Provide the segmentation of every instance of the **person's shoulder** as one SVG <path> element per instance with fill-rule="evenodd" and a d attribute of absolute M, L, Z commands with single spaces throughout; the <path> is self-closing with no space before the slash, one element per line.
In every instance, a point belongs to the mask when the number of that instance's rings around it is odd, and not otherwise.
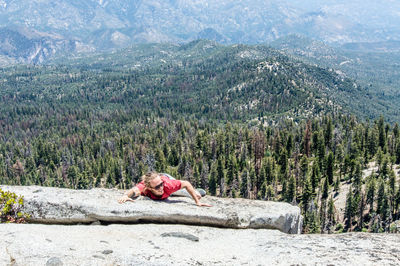
<path fill-rule="evenodd" d="M 137 188 L 138 188 L 141 193 L 142 193 L 145 187 L 144 181 L 142 181 L 138 183 L 134 186 Z"/>
<path fill-rule="evenodd" d="M 174 188 L 178 186 L 180 187 L 181 185 L 181 180 L 175 179 L 171 179 L 168 177 L 163 175 L 164 176 L 161 176 L 162 181 L 163 179 L 164 185 L 164 186 L 168 188 Z"/>
<path fill-rule="evenodd" d="M 138 183 L 135 185 L 138 186 L 141 185 L 139 186 L 144 186 L 144 181 L 142 181 Z"/>

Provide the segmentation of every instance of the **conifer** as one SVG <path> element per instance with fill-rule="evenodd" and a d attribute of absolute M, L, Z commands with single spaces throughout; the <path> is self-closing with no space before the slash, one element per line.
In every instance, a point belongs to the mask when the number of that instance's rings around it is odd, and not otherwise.
<path fill-rule="evenodd" d="M 353 197 L 352 188 L 350 185 L 349 192 L 347 193 L 345 209 L 345 214 L 346 228 L 349 230 L 351 230 L 354 213 L 354 208 Z"/>
<path fill-rule="evenodd" d="M 375 179 L 373 176 L 369 181 L 367 186 L 367 190 L 366 195 L 367 193 L 366 200 L 367 204 L 369 204 L 370 208 L 369 212 L 372 213 L 374 210 L 375 191 L 376 190 Z"/>
<path fill-rule="evenodd" d="M 334 166 L 335 162 L 333 152 L 329 152 L 326 163 L 326 175 L 328 179 L 329 185 L 332 185 L 334 180 Z"/>
<path fill-rule="evenodd" d="M 293 175 L 291 175 L 286 192 L 285 200 L 290 203 L 291 202 L 295 199 L 296 195 L 296 181 Z"/>
<path fill-rule="evenodd" d="M 248 187 L 249 179 L 249 174 L 247 169 L 243 169 L 245 170 L 242 173 L 241 178 L 240 191 L 240 195 L 244 198 L 248 198 L 249 194 L 249 185 Z"/>
<path fill-rule="evenodd" d="M 218 184 L 217 179 L 218 174 L 216 168 L 217 167 L 212 167 L 212 170 L 211 170 L 208 182 L 208 188 L 211 195 L 214 196 L 216 195 L 217 185 Z"/>

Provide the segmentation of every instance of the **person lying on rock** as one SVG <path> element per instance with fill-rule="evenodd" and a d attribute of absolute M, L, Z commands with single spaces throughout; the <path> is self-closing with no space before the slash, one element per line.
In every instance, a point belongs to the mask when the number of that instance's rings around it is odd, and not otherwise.
<path fill-rule="evenodd" d="M 142 181 L 132 188 L 124 193 L 124 195 L 117 201 L 120 203 L 124 203 L 127 201 L 135 201 L 131 199 L 140 195 L 149 197 L 154 200 L 163 200 L 167 198 L 172 194 L 176 195 L 191 196 L 194 200 L 197 206 L 211 207 L 211 205 L 206 204 L 199 201 L 205 194 L 205 190 L 195 190 L 192 185 L 187 181 L 173 179 L 170 175 L 162 173 L 150 172 L 142 176 Z"/>

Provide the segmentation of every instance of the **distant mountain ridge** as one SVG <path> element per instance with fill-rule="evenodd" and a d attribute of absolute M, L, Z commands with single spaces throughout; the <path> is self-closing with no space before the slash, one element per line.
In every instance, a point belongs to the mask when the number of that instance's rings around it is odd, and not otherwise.
<path fill-rule="evenodd" d="M 18 91 L 6 96 L 34 100 L 44 104 L 61 101 L 80 104 L 104 103 L 104 104 L 141 107 L 140 109 L 157 110 L 168 110 L 189 116 L 231 121 L 231 120 L 276 122 L 286 118 L 301 119 L 328 114 L 338 114 L 345 113 L 372 119 L 378 117 L 384 111 L 388 119 L 396 119 L 396 108 L 386 109 L 385 104 L 370 95 L 365 87 L 360 86 L 354 81 L 332 70 L 312 66 L 286 56 L 283 52 L 272 49 L 265 45 L 221 45 L 213 41 L 200 40 L 180 45 L 168 44 L 138 44 L 133 47 L 110 53 L 100 53 L 84 57 L 67 59 L 63 58 L 48 65 L 16 72 L 2 83 L 5 91 L 14 90 L 13 85 L 15 80 L 19 81 Z M 54 88 L 58 93 L 47 90 L 35 92 L 31 89 L 44 87 Z M 37 69 L 37 78 L 29 74 L 29 83 L 24 76 Z M 48 72 L 50 77 L 44 79 L 39 77 Z M 4 73 L 15 70 L 3 69 Z"/>
<path fill-rule="evenodd" d="M 14 31 L 19 27 L 49 35 L 47 41 L 55 42 L 54 35 L 66 42 L 78 42 L 77 48 L 66 49 L 63 45 L 56 51 L 79 52 L 83 46 L 85 51 L 113 49 L 126 47 L 135 43 L 164 42 L 181 43 L 200 38 L 210 39 L 226 44 L 239 43 L 252 44 L 270 41 L 294 33 L 331 43 L 384 41 L 388 39 L 399 40 L 400 30 L 395 25 L 400 25 L 400 17 L 396 10 L 400 10 L 400 3 L 388 0 L 379 1 L 365 0 L 340 1 L 292 0 L 275 1 L 247 0 L 242 1 L 214 0 L 205 1 L 159 0 L 126 1 L 122 0 L 75 0 L 71 1 L 49 0 L 0 0 L 0 27 Z"/>
<path fill-rule="evenodd" d="M 396 41 L 386 41 L 371 43 L 351 43 L 345 44 L 339 47 L 333 47 L 319 41 L 297 35 L 291 35 L 268 43 L 273 47 L 304 62 L 326 68 L 334 69 L 339 73 L 357 80 L 359 83 L 369 87 L 372 92 L 383 97 L 387 97 L 389 101 L 398 104 L 400 101 L 400 92 L 398 89 L 400 82 L 400 71 L 398 65 L 400 58 L 400 42 Z"/>

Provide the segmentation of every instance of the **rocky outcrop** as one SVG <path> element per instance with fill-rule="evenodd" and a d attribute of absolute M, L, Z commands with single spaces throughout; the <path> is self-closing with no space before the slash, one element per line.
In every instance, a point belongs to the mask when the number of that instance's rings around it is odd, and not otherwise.
<path fill-rule="evenodd" d="M 76 190 L 49 187 L 27 186 L 0 186 L 4 190 L 11 191 L 24 196 L 25 204 L 24 211 L 32 215 L 29 222 L 49 224 L 100 224 L 123 223 L 134 224 L 145 223 L 180 224 L 241 229 L 277 229 L 285 233 L 296 234 L 301 233 L 302 219 L 299 208 L 286 203 L 239 199 L 225 199 L 208 196 L 204 197 L 202 201 L 211 204 L 210 208 L 196 206 L 191 198 L 181 197 L 172 197 L 164 201 L 154 201 L 144 197 L 139 197 L 133 202 L 118 204 L 117 199 L 122 195 L 122 191 L 106 189 Z"/>
<path fill-rule="evenodd" d="M 315 235 L 287 234 L 282 232 L 296 233 L 300 231 L 301 219 L 298 208 L 284 203 L 245 200 L 241 199 L 224 199 L 206 196 L 202 201 L 212 204 L 212 208 L 203 208 L 195 206 L 192 199 L 183 197 L 172 197 L 166 201 L 154 201 L 141 197 L 132 203 L 118 204 L 117 200 L 123 191 L 101 189 L 79 190 L 39 187 L 0 186 L 4 190 L 12 191 L 25 197 L 25 210 L 32 214 L 31 221 L 45 224 L 1 224 L 0 229 L 0 265 L 298 265 L 302 264 L 313 265 L 398 265 L 400 261 L 400 234 L 378 234 L 358 233 L 327 235 Z M 263 228 L 275 228 L 280 230 L 269 230 Z"/>
<path fill-rule="evenodd" d="M 286 234 L 276 230 L 258 229 L 249 229 L 243 230 L 181 225 L 136 224 L 128 225 L 115 224 L 107 226 L 95 225 L 91 226 L 81 225 L 72 226 L 31 224 L 2 224 L 0 228 L 0 265 L 160 265 L 400 265 L 400 234 L 376 234 L 360 233 L 325 235 L 294 235 Z"/>
<path fill-rule="evenodd" d="M 38 64 L 44 63 L 47 60 L 57 54 L 64 54 L 70 52 L 76 52 L 80 43 L 74 40 L 70 40 L 62 37 L 63 36 L 49 34 L 23 28 L 16 29 L 0 28 L 0 56 L 4 56 L 14 60 L 19 63 Z"/>

